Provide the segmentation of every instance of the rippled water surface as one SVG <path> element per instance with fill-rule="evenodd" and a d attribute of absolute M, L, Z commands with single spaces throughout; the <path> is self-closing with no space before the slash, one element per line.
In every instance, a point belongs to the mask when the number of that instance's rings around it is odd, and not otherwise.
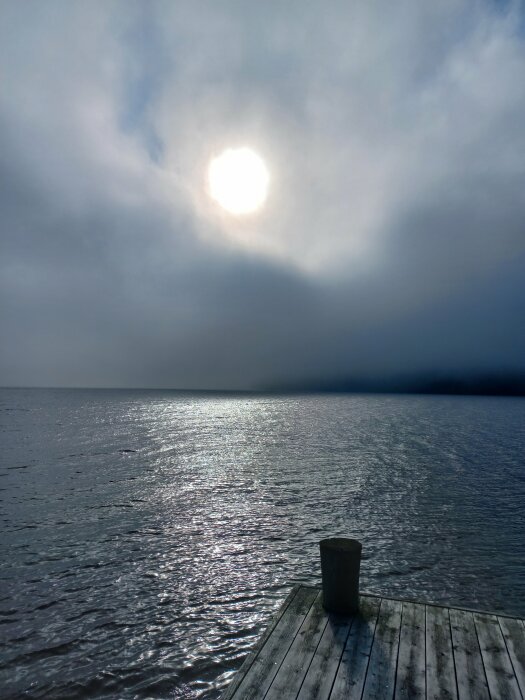
<path fill-rule="evenodd" d="M 0 696 L 7 697 L 215 698 L 220 694 L 293 582 L 320 583 L 317 542 L 325 536 L 349 534 L 363 541 L 362 589 L 525 615 L 525 528 L 523 518 L 525 487 L 525 401 L 521 399 L 395 396 L 235 396 L 136 391 L 0 390 L 0 520 L 2 532 L 0 566 Z"/>

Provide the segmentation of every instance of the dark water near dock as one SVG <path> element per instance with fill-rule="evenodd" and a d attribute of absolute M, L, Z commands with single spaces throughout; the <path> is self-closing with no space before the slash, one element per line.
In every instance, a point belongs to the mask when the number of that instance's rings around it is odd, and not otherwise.
<path fill-rule="evenodd" d="M 320 583 L 317 540 L 330 535 L 350 534 L 364 541 L 363 590 L 525 615 L 525 399 L 393 396 L 227 396 L 138 391 L 0 390 L 0 530 L 0 697 L 214 698 L 223 689 L 293 582 Z"/>

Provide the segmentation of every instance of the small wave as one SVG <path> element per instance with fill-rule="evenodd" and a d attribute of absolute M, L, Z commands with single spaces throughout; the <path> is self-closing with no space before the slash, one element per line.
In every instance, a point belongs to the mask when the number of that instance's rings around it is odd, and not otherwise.
<path fill-rule="evenodd" d="M 94 506 L 90 506 L 88 510 L 96 510 L 112 508 L 133 508 L 134 506 L 130 503 L 112 503 L 108 504 L 102 504 Z"/>
<path fill-rule="evenodd" d="M 58 656 L 63 656 L 68 654 L 80 645 L 87 644 L 82 640 L 77 639 L 59 644 L 55 646 L 41 648 L 21 654 L 0 665 L 0 668 L 8 669 L 23 664 L 28 664 Z"/>
<path fill-rule="evenodd" d="M 116 564 L 116 562 L 95 562 L 97 563 L 93 563 L 85 564 L 79 567 L 79 569 L 85 570 L 86 569 L 99 569 L 108 567 Z"/>
<path fill-rule="evenodd" d="M 39 611 L 47 609 L 59 604 L 59 601 L 55 600 L 47 603 L 42 604 L 36 607 L 35 607 L 33 611 Z"/>
<path fill-rule="evenodd" d="M 75 615 L 64 618 L 69 622 L 77 621 L 87 616 L 107 613 L 111 611 L 106 608 L 92 608 L 83 611 Z"/>
<path fill-rule="evenodd" d="M 32 524 L 28 524 L 15 528 L 13 528 L 14 531 L 18 531 L 30 529 L 38 529 L 38 525 Z"/>

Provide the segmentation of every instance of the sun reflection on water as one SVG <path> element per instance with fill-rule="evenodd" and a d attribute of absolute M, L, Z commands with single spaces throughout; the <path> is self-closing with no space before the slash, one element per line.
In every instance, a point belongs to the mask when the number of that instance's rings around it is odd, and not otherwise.
<path fill-rule="evenodd" d="M 52 662 L 42 662 L 48 675 L 38 680 L 41 693 L 60 686 L 64 695 L 95 677 L 97 692 L 127 697 L 145 694 L 216 697 L 294 582 L 319 583 L 318 540 L 331 535 L 352 535 L 364 541 L 363 588 L 387 594 L 458 602 L 468 607 L 519 609 L 522 599 L 523 528 L 519 503 L 524 416 L 500 402 L 409 397 L 318 397 L 206 396 L 160 392 L 109 392 L 103 396 L 71 392 L 43 402 L 39 425 L 28 432 L 25 412 L 7 412 L 5 439 L 13 467 L 3 481 L 13 489 L 4 491 L 6 564 L 0 563 L 13 607 L 20 619 L 12 635 L 64 645 L 68 668 L 57 676 Z M 35 678 L 34 664 L 14 664 L 19 684 Z M 32 651 L 25 642 L 11 640 L 19 655 Z M 21 445 L 19 439 L 21 429 L 33 438 Z M 41 452 L 45 444 L 55 445 L 47 456 Z M 55 440 L 56 423 L 61 423 L 60 440 Z M 494 561 L 501 576 L 494 581 Z M 481 535 L 488 527 L 490 543 Z"/>

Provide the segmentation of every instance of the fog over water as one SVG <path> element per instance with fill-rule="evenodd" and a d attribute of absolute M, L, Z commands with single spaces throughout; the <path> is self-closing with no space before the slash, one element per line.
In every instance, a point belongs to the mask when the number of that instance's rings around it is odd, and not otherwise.
<path fill-rule="evenodd" d="M 0 389 L 0 697 L 5 698 L 218 698 L 294 582 L 320 583 L 318 540 L 347 534 L 363 541 L 363 590 L 525 615 L 525 398 L 421 396 L 424 391 L 525 394 L 525 0 L 418 0 L 322 3 L 222 0 L 89 0 L 0 0 L 0 386 L 64 389 Z M 218 154 L 240 150 L 264 161 L 264 204 L 245 216 L 234 214 L 247 179 L 220 182 L 233 196 L 228 209 L 213 193 L 206 175 Z M 419 391 L 412 396 L 354 392 Z"/>
<path fill-rule="evenodd" d="M 324 395 L 293 396 L 196 394 L 170 392 L 70 390 L 0 390 L 0 415 L 2 450 L 0 468 L 1 543 L 0 572 L 0 682 L 3 698 L 31 697 L 217 698 L 294 582 L 320 583 L 317 541 L 329 535 L 351 535 L 363 541 L 362 590 L 525 615 L 525 526 L 523 521 L 525 400 L 514 398 Z"/>

